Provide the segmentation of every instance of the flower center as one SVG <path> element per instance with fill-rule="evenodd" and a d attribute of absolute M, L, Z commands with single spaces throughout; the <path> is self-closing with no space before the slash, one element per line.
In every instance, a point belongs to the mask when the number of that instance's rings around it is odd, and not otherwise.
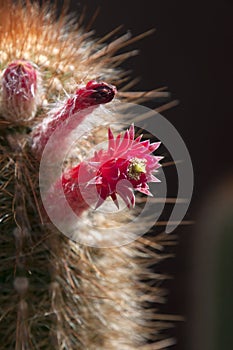
<path fill-rule="evenodd" d="M 141 173 L 146 173 L 146 159 L 132 158 L 130 161 L 130 163 L 128 169 L 128 176 L 132 179 L 137 180 L 141 179 L 140 178 Z"/>

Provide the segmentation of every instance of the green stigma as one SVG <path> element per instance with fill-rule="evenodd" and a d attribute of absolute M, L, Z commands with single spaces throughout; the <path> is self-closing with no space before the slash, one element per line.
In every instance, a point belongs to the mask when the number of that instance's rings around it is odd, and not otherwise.
<path fill-rule="evenodd" d="M 146 159 L 131 158 L 130 163 L 128 170 L 128 175 L 131 179 L 138 180 L 139 180 L 141 173 L 146 173 Z"/>

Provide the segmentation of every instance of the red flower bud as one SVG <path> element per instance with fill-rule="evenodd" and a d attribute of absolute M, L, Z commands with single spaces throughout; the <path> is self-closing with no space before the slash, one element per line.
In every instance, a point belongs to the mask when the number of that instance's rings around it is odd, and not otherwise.
<path fill-rule="evenodd" d="M 78 88 L 73 96 L 66 100 L 63 106 L 58 110 L 51 111 L 47 118 L 44 119 L 42 123 L 37 126 L 32 135 L 33 139 L 33 147 L 39 155 L 43 150 L 50 137 L 55 130 L 71 117 L 77 114 L 77 118 L 75 120 L 73 124 L 63 130 L 63 137 L 78 126 L 89 113 L 100 104 L 104 104 L 110 102 L 114 97 L 116 93 L 116 88 L 113 86 L 104 82 L 89 81 L 86 86 Z M 81 113 L 77 112 L 84 111 Z"/>
<path fill-rule="evenodd" d="M 38 104 L 39 104 L 39 95 L 38 82 L 40 79 L 38 76 L 38 71 L 33 64 L 25 60 L 16 60 L 8 65 L 4 71 L 2 76 L 1 87 L 1 103 L 0 107 L 2 115 L 8 120 L 16 122 L 25 121 L 31 119 L 35 116 Z"/>

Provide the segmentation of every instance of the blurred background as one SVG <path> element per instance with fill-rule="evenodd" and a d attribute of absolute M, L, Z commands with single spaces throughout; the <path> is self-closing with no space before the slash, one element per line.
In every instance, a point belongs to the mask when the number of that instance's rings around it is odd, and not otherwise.
<path fill-rule="evenodd" d="M 176 350 L 212 350 L 233 349 L 233 259 L 231 254 L 233 246 L 233 152 L 232 94 L 233 72 L 232 68 L 233 56 L 232 48 L 233 30 L 233 5 L 231 0 L 207 0 L 203 1 L 167 0 L 142 1 L 122 0 L 115 1 L 99 0 L 71 1 L 71 7 L 79 12 L 86 5 L 89 20 L 98 6 L 100 11 L 94 23 L 95 35 L 99 38 L 123 23 L 123 32 L 130 30 L 134 36 L 155 27 L 156 33 L 132 45 L 132 49 L 138 48 L 141 54 L 123 63 L 124 69 L 132 71 L 132 78 L 141 77 L 141 81 L 135 86 L 135 90 L 147 90 L 167 86 L 172 98 L 180 101 L 178 106 L 162 113 L 174 126 L 182 137 L 190 153 L 194 167 L 195 185 L 192 202 L 185 219 L 196 221 L 193 226 L 180 226 L 175 232 L 178 236 L 178 246 L 172 249 L 176 257 L 159 265 L 160 270 L 174 277 L 164 285 L 168 290 L 168 303 L 162 307 L 162 312 L 184 315 L 187 321 L 178 323 L 167 334 L 177 337 L 177 344 L 170 348 Z"/>

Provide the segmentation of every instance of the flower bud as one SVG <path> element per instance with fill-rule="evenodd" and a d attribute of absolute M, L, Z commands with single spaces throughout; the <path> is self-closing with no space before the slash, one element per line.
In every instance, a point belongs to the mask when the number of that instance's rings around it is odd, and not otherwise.
<path fill-rule="evenodd" d="M 65 137 L 73 130 L 78 127 L 80 123 L 84 120 L 84 118 L 100 105 L 111 102 L 117 91 L 114 86 L 104 82 L 98 82 L 94 80 L 88 82 L 85 86 L 80 87 L 76 90 L 75 94 L 66 100 L 61 108 L 59 109 L 52 110 L 49 114 L 33 131 L 32 135 L 33 143 L 32 148 L 40 155 L 49 139 L 55 130 L 59 128 L 62 130 L 62 139 L 59 141 L 64 143 Z M 76 115 L 74 122 L 67 124 L 70 126 L 64 128 L 65 122 Z M 80 111 L 84 111 L 81 114 Z"/>
<path fill-rule="evenodd" d="M 10 63 L 6 68 L 3 73 L 1 80 L 1 103 L 0 108 L 2 116 L 9 121 L 18 122 L 26 121 L 31 119 L 35 116 L 39 102 L 39 94 L 38 83 L 40 80 L 39 73 L 33 64 L 25 60 L 17 60 Z"/>

